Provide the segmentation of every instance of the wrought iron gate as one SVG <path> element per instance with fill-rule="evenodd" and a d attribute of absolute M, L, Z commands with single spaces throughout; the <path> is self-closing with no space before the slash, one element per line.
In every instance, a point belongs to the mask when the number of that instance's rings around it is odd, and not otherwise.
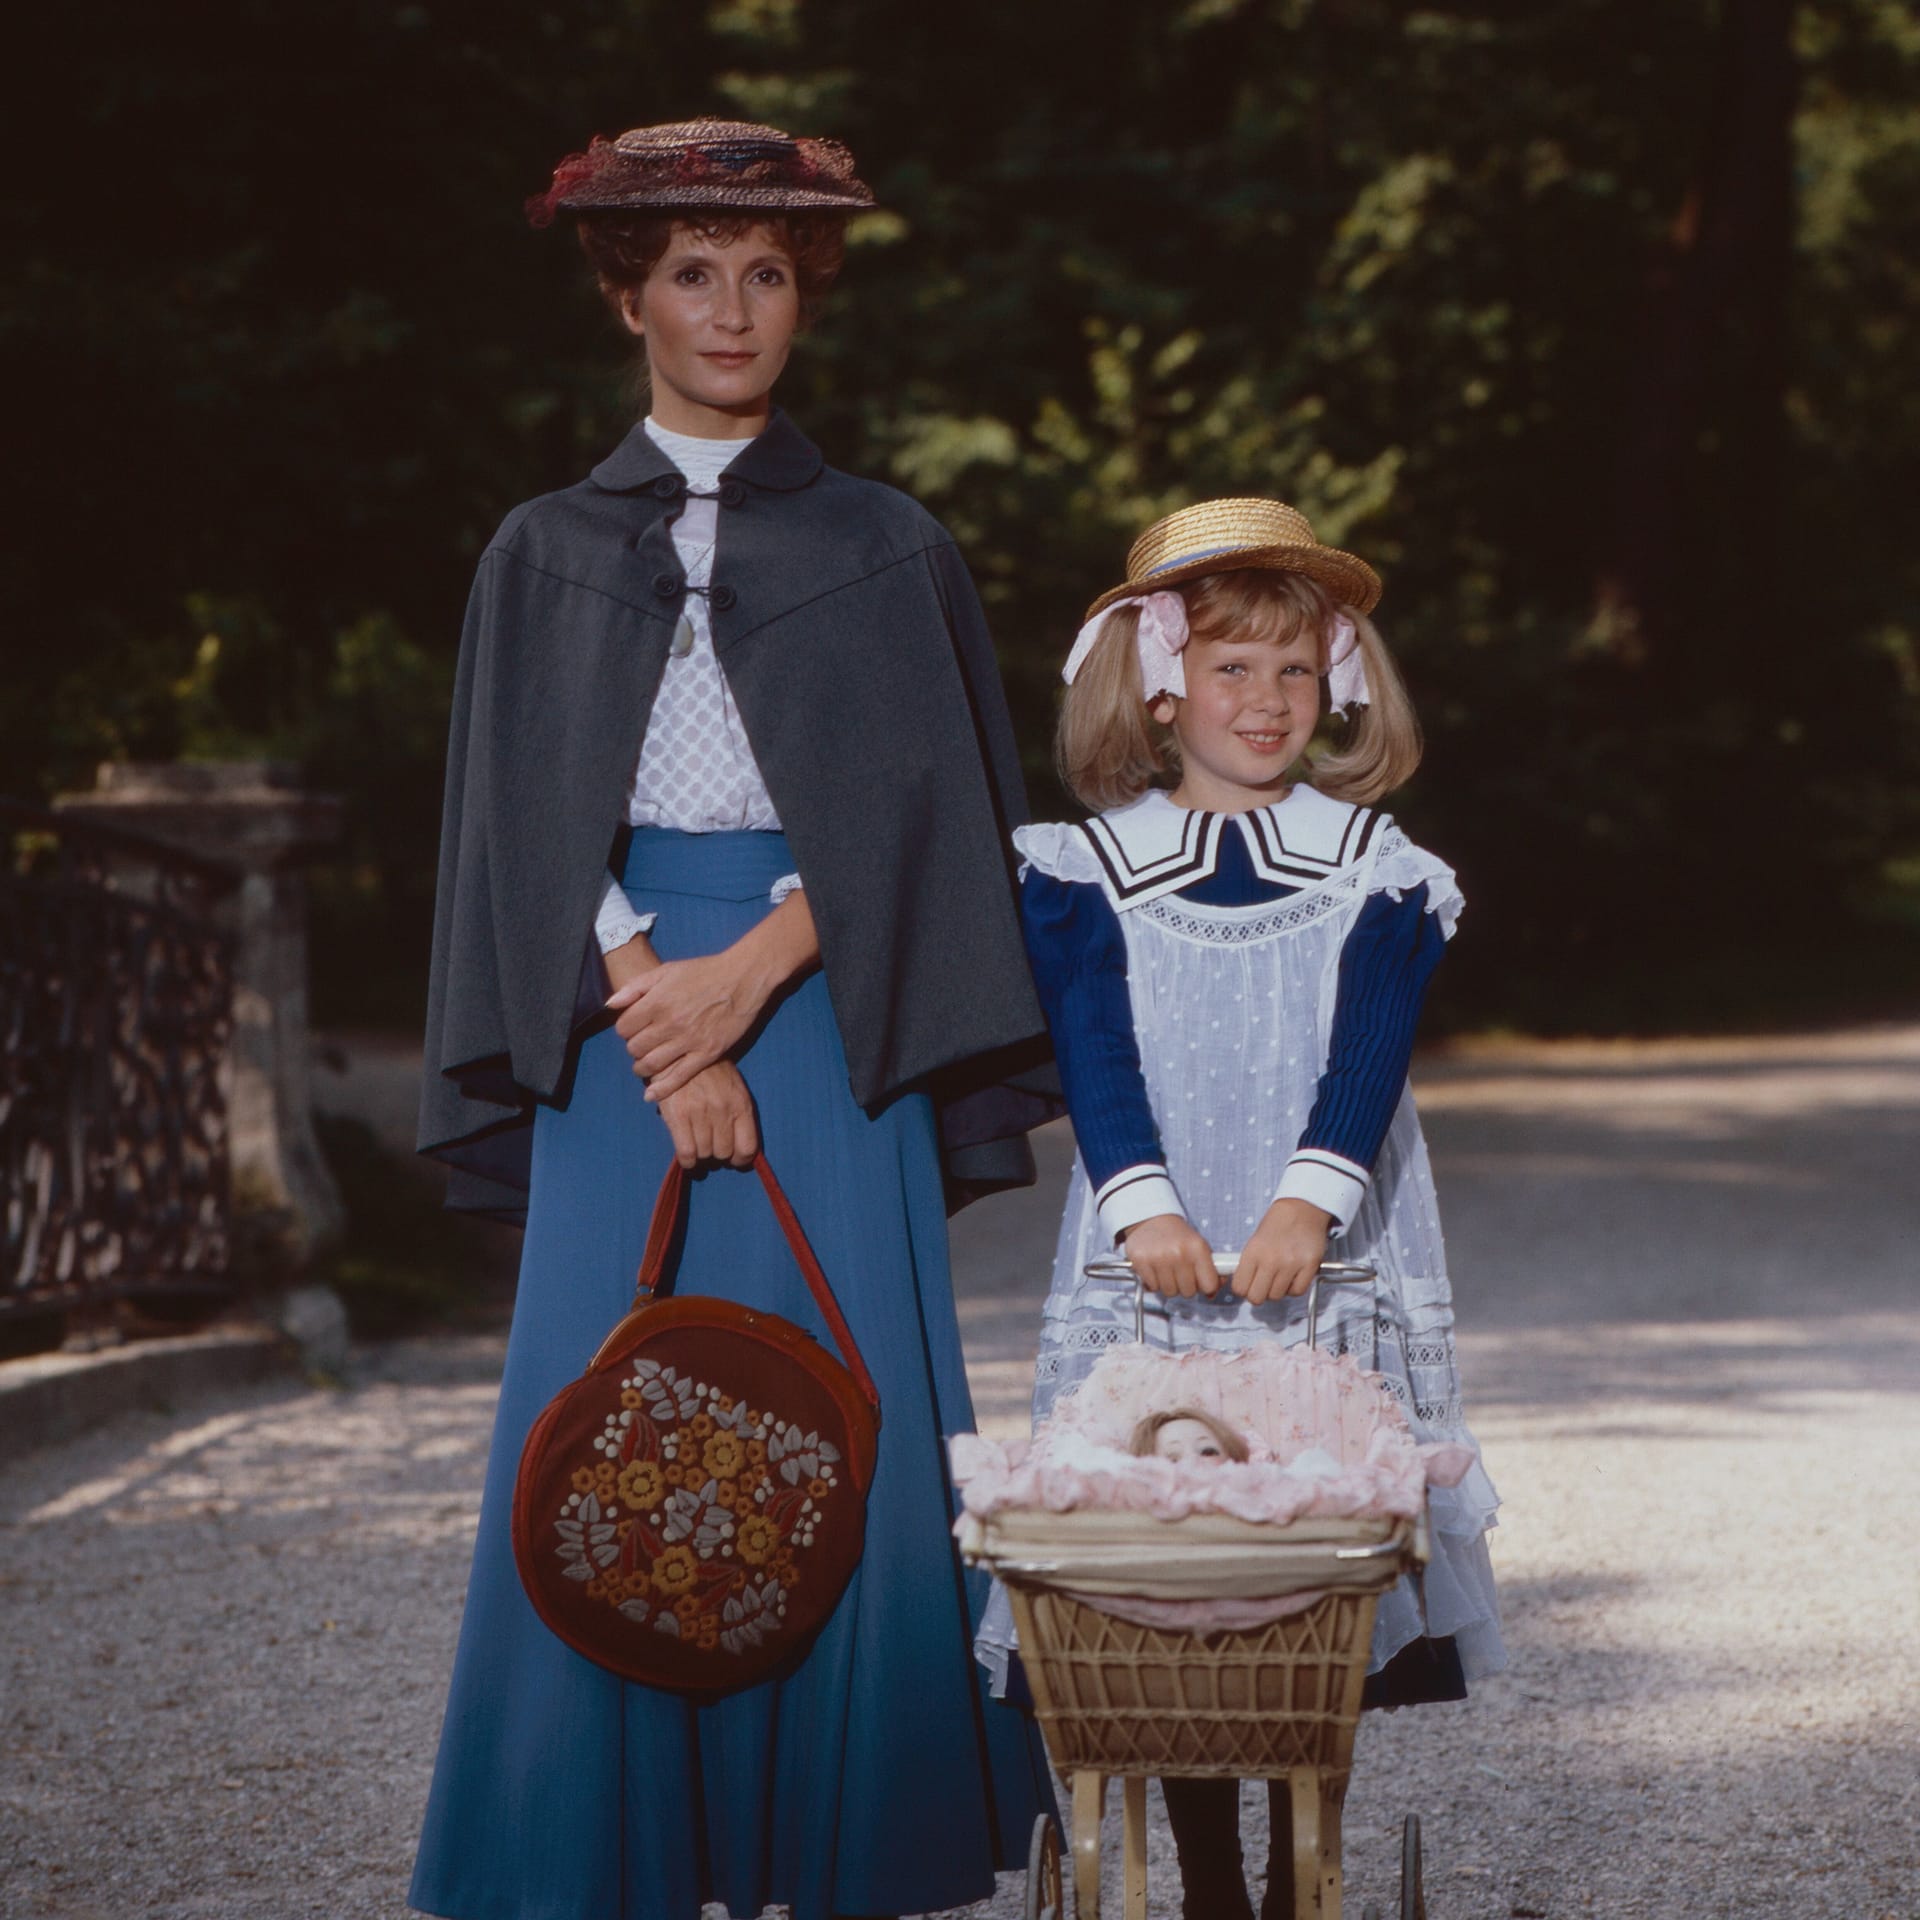
<path fill-rule="evenodd" d="M 212 920 L 213 902 L 233 876 L 160 843 L 10 802 L 0 802 L 0 1317 L 90 1307 L 142 1293 L 222 1289 L 227 1274 L 230 1218 L 227 1105 L 222 1068 L 233 1016 L 230 942 Z"/>

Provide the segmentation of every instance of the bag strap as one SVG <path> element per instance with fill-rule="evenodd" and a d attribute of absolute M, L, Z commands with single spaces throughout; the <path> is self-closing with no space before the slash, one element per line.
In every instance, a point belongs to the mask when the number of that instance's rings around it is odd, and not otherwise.
<path fill-rule="evenodd" d="M 752 1163 L 812 1296 L 861 1392 L 878 1414 L 880 1396 L 825 1274 L 806 1237 L 794 1209 L 761 1150 Z M 667 1255 L 685 1207 L 689 1180 L 688 1171 L 676 1160 L 671 1162 L 661 1185 L 637 1277 L 636 1306 L 655 1298 Z"/>

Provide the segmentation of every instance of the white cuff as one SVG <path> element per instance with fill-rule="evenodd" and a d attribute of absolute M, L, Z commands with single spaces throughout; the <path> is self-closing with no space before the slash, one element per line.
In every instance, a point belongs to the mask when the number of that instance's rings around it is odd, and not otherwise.
<path fill-rule="evenodd" d="M 803 890 L 803 881 L 797 872 L 782 877 L 773 884 L 770 893 L 771 904 L 777 907 L 793 892 Z"/>
<path fill-rule="evenodd" d="M 1096 1208 L 1102 1227 L 1112 1240 L 1144 1220 L 1166 1214 L 1188 1217 L 1163 1163 L 1145 1163 L 1122 1170 L 1103 1184 L 1096 1196 Z"/>
<path fill-rule="evenodd" d="M 595 916 L 594 929 L 597 943 L 603 955 L 625 945 L 638 934 L 649 932 L 655 923 L 657 915 L 636 913 L 622 887 L 609 875 Z"/>
<path fill-rule="evenodd" d="M 1287 1166 L 1275 1198 L 1299 1198 L 1319 1207 L 1333 1217 L 1335 1232 L 1342 1231 L 1350 1224 L 1371 1181 L 1368 1170 L 1346 1159 L 1318 1149 L 1301 1149 L 1294 1154 Z"/>

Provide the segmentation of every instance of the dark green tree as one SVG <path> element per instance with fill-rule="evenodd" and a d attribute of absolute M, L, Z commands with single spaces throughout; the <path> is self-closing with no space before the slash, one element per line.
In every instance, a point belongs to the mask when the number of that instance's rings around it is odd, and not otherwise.
<path fill-rule="evenodd" d="M 1387 574 L 1383 619 L 1429 724 L 1430 760 L 1397 809 L 1463 867 L 1474 915 L 1444 988 L 1451 1016 L 1563 1025 L 1802 1017 L 1874 1004 L 1895 918 L 1920 896 L 1920 566 L 1903 531 L 1920 445 L 1914 326 L 1920 173 L 1920 27 L 1901 0 L 1405 7 L 1378 0 L 1086 0 L 914 10 L 871 0 L 571 0 L 544 8 L 208 4 L 165 18 L 116 1 L 50 25 L 57 46 L 12 130 L 28 157 L 8 170 L 0 324 L 16 491 L 4 586 L 11 663 L 0 735 L 15 791 L 72 783 L 100 756 L 267 750 L 297 757 L 354 798 L 356 830 L 318 917 L 345 954 L 379 931 L 386 972 L 323 961 L 323 1007 L 404 1013 L 418 996 L 450 652 L 472 557 L 508 504 L 576 477 L 632 416 L 621 356 L 564 232 L 529 233 L 519 204 L 588 133 L 699 111 L 741 112 L 848 138 L 886 209 L 857 223 L 843 296 L 789 373 L 785 399 L 838 463 L 905 485 L 956 529 L 989 599 L 1042 806 L 1055 670 L 1081 610 L 1149 518 L 1207 493 L 1277 492 Z"/>

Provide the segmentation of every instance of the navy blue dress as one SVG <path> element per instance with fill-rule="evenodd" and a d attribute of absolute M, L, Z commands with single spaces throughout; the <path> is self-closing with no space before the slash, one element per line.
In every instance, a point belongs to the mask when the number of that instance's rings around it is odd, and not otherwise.
<path fill-rule="evenodd" d="M 1098 884 L 1062 880 L 1030 867 L 1021 884 L 1023 926 L 1037 986 L 1048 1018 L 1076 1140 L 1090 1180 L 1101 1196 L 1121 1191 L 1131 1178 L 1165 1174 L 1165 1163 L 1133 1032 L 1124 935 L 1113 907 Z M 1370 1174 L 1406 1083 L 1420 1011 L 1446 942 L 1421 885 L 1398 897 L 1384 891 L 1367 899 L 1342 949 L 1327 1067 L 1297 1150 L 1348 1174 L 1326 1197 L 1357 1190 Z M 1468 1690 L 1452 1638 L 1414 1640 L 1365 1680 L 1364 1706 L 1391 1707 L 1465 1698 Z M 1238 833 L 1221 836 L 1214 870 L 1178 890 L 1178 897 L 1211 906 L 1238 907 L 1287 898 L 1299 889 L 1258 876 Z M 1168 1805 L 1177 1831 L 1217 1837 L 1210 1820 L 1237 1834 L 1237 1804 L 1230 1783 L 1167 1781 Z M 1023 1674 L 1009 1682 L 1010 1699 L 1027 1699 Z"/>
<path fill-rule="evenodd" d="M 1117 915 L 1098 884 L 1067 881 L 1029 867 L 1021 883 L 1021 908 L 1028 953 L 1051 1033 L 1077 1143 L 1098 1196 L 1103 1197 L 1133 1172 L 1165 1172 L 1160 1140 L 1141 1070 L 1128 986 L 1125 940 Z M 1384 891 L 1367 899 L 1342 949 L 1328 1064 L 1298 1149 L 1352 1174 L 1357 1187 L 1368 1178 L 1405 1085 L 1421 1007 L 1446 944 L 1421 885 L 1398 897 Z M 1288 898 L 1300 889 L 1257 876 L 1239 834 L 1221 835 L 1214 870 L 1178 890 L 1177 897 L 1210 906 L 1239 907 Z"/>

